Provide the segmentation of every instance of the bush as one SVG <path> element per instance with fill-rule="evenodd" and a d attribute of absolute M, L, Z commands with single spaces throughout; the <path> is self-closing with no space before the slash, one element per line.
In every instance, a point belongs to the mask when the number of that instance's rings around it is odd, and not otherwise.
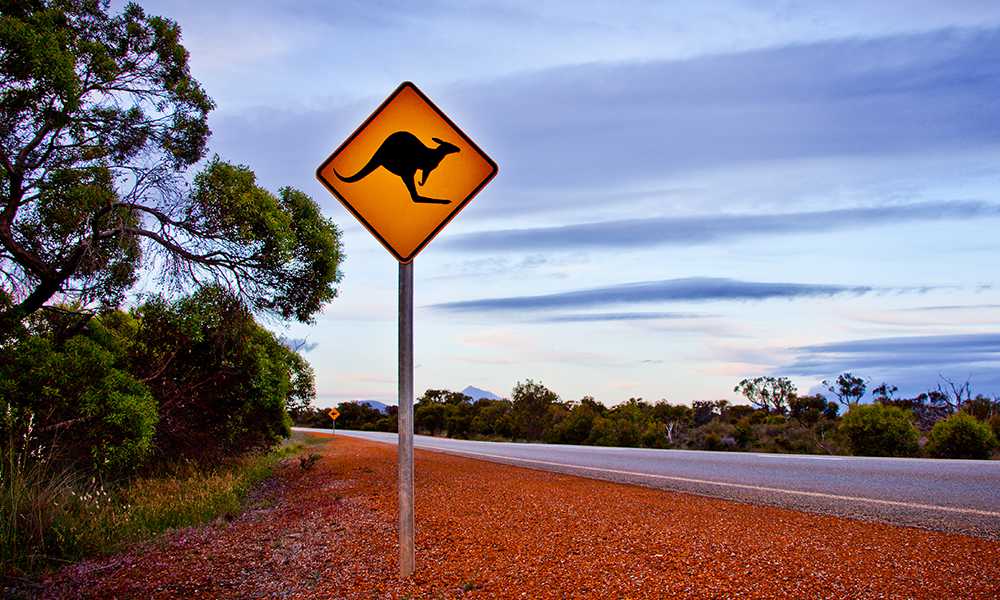
<path fill-rule="evenodd" d="M 689 447 L 693 449 L 710 450 L 735 450 L 738 446 L 738 431 L 735 425 L 718 420 L 714 420 L 707 424 L 694 430 L 689 441 Z"/>
<path fill-rule="evenodd" d="M 901 408 L 879 404 L 854 405 L 843 418 L 839 427 L 839 431 L 853 454 L 867 456 L 887 456 L 902 457 L 915 455 L 918 451 L 919 432 L 915 426 L 912 413 Z"/>
<path fill-rule="evenodd" d="M 929 434 L 926 449 L 929 455 L 940 458 L 989 459 L 993 449 L 997 446 L 997 441 L 989 425 L 978 420 L 969 414 L 957 413 L 950 417 L 935 424 Z"/>
<path fill-rule="evenodd" d="M 757 451 L 780 453 L 813 454 L 825 451 L 819 446 L 814 428 L 807 427 L 796 421 L 789 420 L 783 423 L 771 423 L 755 426 L 753 430 L 753 445 L 751 449 Z"/>
<path fill-rule="evenodd" d="M 33 428 L 39 443 L 63 461 L 95 469 L 104 474 L 122 473 L 140 465 L 149 454 L 157 418 L 157 405 L 148 388 L 124 369 L 121 349 L 103 338 L 98 323 L 62 342 L 50 332 L 35 333 L 18 341 L 4 360 L 0 361 L 0 410 L 14 411 L 33 420 Z M 0 426 L 0 436 L 18 435 L 17 423 L 7 418 Z"/>
<path fill-rule="evenodd" d="M 133 311 L 130 315 L 137 325 L 133 334 L 129 319 L 120 319 L 120 337 L 136 340 L 129 349 L 130 370 L 146 382 L 160 405 L 160 419 L 154 442 L 157 458 L 163 461 L 186 459 L 205 461 L 268 448 L 289 434 L 290 420 L 286 410 L 287 403 L 312 388 L 312 372 L 270 332 L 257 323 L 244 305 L 230 293 L 218 288 L 205 288 L 190 296 L 171 302 L 158 298 L 151 299 Z"/>

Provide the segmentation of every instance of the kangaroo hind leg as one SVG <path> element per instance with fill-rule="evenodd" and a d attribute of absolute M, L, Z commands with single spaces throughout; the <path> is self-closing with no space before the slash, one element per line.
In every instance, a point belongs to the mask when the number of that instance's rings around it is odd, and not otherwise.
<path fill-rule="evenodd" d="M 418 203 L 441 204 L 451 204 L 450 200 L 427 198 L 419 195 L 416 188 L 414 181 L 416 174 L 415 172 L 412 177 L 402 177 L 413 202 Z"/>

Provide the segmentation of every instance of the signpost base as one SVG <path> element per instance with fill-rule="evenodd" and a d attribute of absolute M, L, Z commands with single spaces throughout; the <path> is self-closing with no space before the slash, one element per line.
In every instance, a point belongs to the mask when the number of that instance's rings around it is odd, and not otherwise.
<path fill-rule="evenodd" d="M 398 384 L 398 415 L 399 523 L 400 577 L 410 577 L 415 571 L 414 543 L 413 445 L 413 263 L 399 263 Z"/>

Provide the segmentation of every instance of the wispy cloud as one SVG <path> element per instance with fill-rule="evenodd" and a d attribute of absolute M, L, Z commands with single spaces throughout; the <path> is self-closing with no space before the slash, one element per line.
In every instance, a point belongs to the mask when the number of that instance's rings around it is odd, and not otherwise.
<path fill-rule="evenodd" d="M 797 360 L 786 368 L 788 372 L 794 374 L 815 374 L 843 368 L 849 369 L 927 365 L 943 365 L 987 362 L 991 363 L 1000 361 L 1000 333 L 898 337 L 856 340 L 802 347 L 797 350 L 802 353 Z"/>
<path fill-rule="evenodd" d="M 954 378 L 969 378 L 974 385 L 974 389 L 996 391 L 1000 390 L 1000 333 L 875 338 L 829 343 L 796 348 L 797 358 L 776 370 L 783 375 L 830 377 L 845 371 L 898 385 L 906 393 L 913 393 L 933 387 L 941 374 Z"/>
<path fill-rule="evenodd" d="M 520 310 L 538 310 L 594 307 L 620 304 L 666 302 L 745 301 L 777 298 L 820 297 L 849 293 L 862 294 L 876 291 L 874 287 L 818 284 L 751 282 L 731 279 L 698 277 L 630 283 L 549 294 L 490 298 L 435 304 L 432 308 L 453 312 L 473 312 Z"/>
<path fill-rule="evenodd" d="M 917 34 L 817 42 L 680 60 L 652 60 L 584 63 L 436 87 L 427 91 L 465 126 L 503 167 L 503 175 L 477 203 L 478 215 L 537 211 L 561 203 L 570 191 L 617 190 L 661 185 L 664 178 L 701 169 L 742 167 L 759 162 L 824 158 L 935 155 L 997 147 L 1000 136 L 1000 104 L 983 101 L 1000 93 L 1000 29 L 947 30 Z M 264 183 L 273 187 L 301 181 L 321 198 L 322 188 L 312 184 L 312 168 L 364 115 L 376 98 L 360 102 L 313 110 L 277 106 L 215 117 L 213 145 L 226 156 L 253 164 Z"/>
<path fill-rule="evenodd" d="M 947 311 L 1000 309 L 1000 304 L 967 304 L 963 305 L 940 305 L 916 307 L 897 309 L 900 311 L 911 312 L 934 311 Z"/>
<path fill-rule="evenodd" d="M 442 265 L 440 269 L 441 274 L 431 276 L 430 279 L 441 280 L 475 277 L 489 277 L 499 275 L 507 275 L 513 273 L 520 275 L 528 271 L 536 270 L 545 267 L 557 267 L 564 266 L 573 262 L 585 262 L 585 258 L 577 258 L 571 262 L 565 258 L 553 259 L 541 254 L 532 254 L 515 260 L 507 257 L 499 256 L 480 257 Z"/>
<path fill-rule="evenodd" d="M 695 245 L 751 237 L 834 231 L 884 225 L 895 225 L 903 222 L 990 217 L 1000 217 L 1000 205 L 968 201 L 964 202 L 930 202 L 893 206 L 763 215 L 715 215 L 618 220 L 553 227 L 495 230 L 463 234 L 441 239 L 441 245 L 465 251 L 530 250 L 547 250 Z"/>
<path fill-rule="evenodd" d="M 471 84 L 459 90 L 449 102 L 464 113 L 484 115 L 477 127 L 504 165 L 507 180 L 551 190 L 554 186 L 588 186 L 645 181 L 657 176 L 694 169 L 763 161 L 822 157 L 896 155 L 996 145 L 1000 131 L 1000 104 L 982 101 L 1000 91 L 1000 67 L 993 58 L 1000 53 L 1000 30 L 948 30 L 871 39 L 844 39 L 683 60 L 585 64 Z"/>
<path fill-rule="evenodd" d="M 603 312 L 599 313 L 583 313 L 551 315 L 539 318 L 535 322 L 556 323 L 575 323 L 629 321 L 660 320 L 689 319 L 703 318 L 708 315 L 692 313 L 658 312 Z"/>

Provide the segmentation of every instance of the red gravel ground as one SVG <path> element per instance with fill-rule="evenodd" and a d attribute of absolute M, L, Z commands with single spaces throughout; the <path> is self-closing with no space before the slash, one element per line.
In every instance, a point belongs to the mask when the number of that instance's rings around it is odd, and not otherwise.
<path fill-rule="evenodd" d="M 45 581 L 45 597 L 142 598 L 745 598 L 1000 598 L 1000 542 L 755 506 L 525 469 L 422 451 L 416 453 L 417 576 L 405 582 L 397 579 L 395 447 L 341 437 L 322 447 L 323 459 L 309 472 L 290 464 L 281 470 L 277 483 L 264 492 L 269 507 L 252 509 L 234 521 L 178 531 L 125 554 L 69 567 Z"/>

